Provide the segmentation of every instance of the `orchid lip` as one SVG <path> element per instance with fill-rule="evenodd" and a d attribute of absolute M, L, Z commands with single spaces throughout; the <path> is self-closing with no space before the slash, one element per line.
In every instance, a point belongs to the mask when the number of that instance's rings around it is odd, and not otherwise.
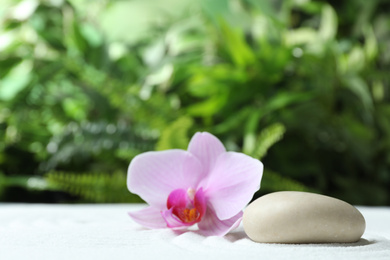
<path fill-rule="evenodd" d="M 171 213 L 168 215 L 172 216 L 168 219 L 165 219 L 168 225 L 172 225 L 172 221 L 171 217 L 174 219 L 177 225 L 181 225 L 188 226 L 200 222 L 205 212 L 206 206 L 205 200 L 202 188 L 196 190 L 192 188 L 188 188 L 187 190 L 183 189 L 177 189 L 171 192 L 168 197 L 167 202 L 167 210 Z M 168 214 L 162 214 L 166 216 Z"/>

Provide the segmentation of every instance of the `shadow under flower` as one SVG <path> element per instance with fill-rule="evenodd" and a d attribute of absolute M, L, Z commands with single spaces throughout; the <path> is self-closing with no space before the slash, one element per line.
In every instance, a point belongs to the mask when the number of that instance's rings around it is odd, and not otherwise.
<path fill-rule="evenodd" d="M 245 239 L 249 239 L 249 238 L 244 231 L 234 231 L 236 232 L 232 232 L 226 235 L 225 234 L 225 239 L 232 243 L 233 243 L 239 240 Z"/>

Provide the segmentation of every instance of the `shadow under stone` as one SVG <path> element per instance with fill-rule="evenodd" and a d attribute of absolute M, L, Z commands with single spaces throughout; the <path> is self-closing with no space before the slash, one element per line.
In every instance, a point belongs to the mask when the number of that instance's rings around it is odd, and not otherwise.
<path fill-rule="evenodd" d="M 351 243 L 295 243 L 297 244 L 291 243 L 262 243 L 260 244 L 274 245 L 295 246 L 299 245 L 301 247 L 356 247 L 372 245 L 378 242 L 375 240 L 370 240 L 372 241 L 362 238 L 360 238 L 357 242 Z M 249 238 L 244 231 L 237 231 L 239 232 L 230 233 L 225 236 L 225 239 L 233 243 L 239 240 L 244 239 L 249 239 Z"/>

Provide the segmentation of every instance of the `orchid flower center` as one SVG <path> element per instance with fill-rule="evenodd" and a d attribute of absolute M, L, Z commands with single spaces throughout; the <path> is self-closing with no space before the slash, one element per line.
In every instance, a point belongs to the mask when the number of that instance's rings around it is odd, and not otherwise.
<path fill-rule="evenodd" d="M 199 218 L 200 214 L 197 210 L 196 208 L 190 208 L 192 209 L 186 208 L 182 209 L 179 209 L 175 212 L 174 213 L 181 221 L 185 223 L 189 223 L 194 222 Z"/>
<path fill-rule="evenodd" d="M 173 216 L 179 221 L 185 225 L 191 225 L 196 223 L 200 221 L 205 211 L 205 207 L 206 207 L 203 194 L 203 190 L 201 189 L 197 191 L 194 189 L 190 188 L 186 190 L 182 189 L 178 189 L 171 192 L 168 198 L 167 203 L 167 208 L 171 211 Z"/>
<path fill-rule="evenodd" d="M 195 208 L 193 204 L 196 190 L 189 188 L 187 191 L 187 200 L 188 198 L 185 208 L 179 207 L 173 210 L 173 214 L 179 218 L 182 222 L 187 223 L 195 222 L 200 216 L 200 215 L 199 211 Z"/>

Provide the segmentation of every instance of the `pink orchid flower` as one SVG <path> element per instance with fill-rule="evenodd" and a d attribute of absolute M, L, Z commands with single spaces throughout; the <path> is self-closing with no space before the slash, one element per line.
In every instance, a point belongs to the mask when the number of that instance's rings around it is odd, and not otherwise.
<path fill-rule="evenodd" d="M 133 220 L 147 228 L 164 228 L 181 229 L 197 224 L 200 234 L 222 236 L 239 225 L 243 214 L 242 210 L 251 199 L 253 195 L 259 188 L 263 170 L 263 165 L 260 161 L 241 153 L 227 152 L 221 142 L 214 136 L 206 132 L 194 134 L 190 142 L 187 151 L 177 149 L 144 153 L 137 156 L 132 160 L 129 166 L 127 183 L 129 191 L 138 195 L 150 206 L 139 211 L 129 213 Z"/>

